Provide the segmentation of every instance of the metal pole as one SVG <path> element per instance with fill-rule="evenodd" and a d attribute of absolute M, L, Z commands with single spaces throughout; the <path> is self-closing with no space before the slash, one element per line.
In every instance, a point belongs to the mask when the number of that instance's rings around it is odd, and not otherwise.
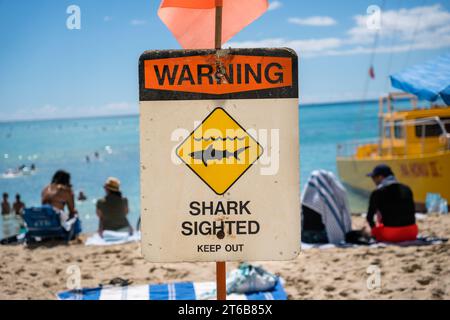
<path fill-rule="evenodd" d="M 224 262 L 216 262 L 216 274 L 217 296 L 217 300 L 226 300 L 226 263 Z"/>
<path fill-rule="evenodd" d="M 222 15 L 223 1 L 221 0 L 216 0 L 215 5 L 216 3 L 215 14 L 215 48 L 217 49 L 221 49 L 222 37 Z"/>
<path fill-rule="evenodd" d="M 218 261 L 216 264 L 216 282 L 217 296 L 217 300 L 226 300 L 226 262 Z M 222 14 L 223 0 L 216 0 L 215 2 L 216 6 L 215 11 L 215 49 L 221 49 L 222 39 Z"/>

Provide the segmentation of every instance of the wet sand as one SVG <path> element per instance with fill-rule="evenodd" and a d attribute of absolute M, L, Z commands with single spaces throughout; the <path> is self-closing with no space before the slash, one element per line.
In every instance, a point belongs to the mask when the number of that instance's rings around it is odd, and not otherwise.
<path fill-rule="evenodd" d="M 259 263 L 271 272 L 281 275 L 286 282 L 285 286 L 289 299 L 450 299 L 450 243 L 440 245 L 413 247 L 403 247 L 391 246 L 383 248 L 373 248 L 363 247 L 343 249 L 335 248 L 325 250 L 313 249 L 303 251 L 296 260 L 281 262 L 272 261 Z M 69 266 L 76 265 L 81 269 L 82 287 L 93 287 L 117 277 L 129 279 L 135 284 L 141 284 L 177 281 L 213 281 L 215 277 L 215 263 L 194 263 L 162 264 L 148 263 L 141 257 L 139 244 L 135 243 L 108 247 L 87 247 L 79 243 L 30 249 L 21 245 L 11 246 L 0 246 L 0 299 L 56 299 L 56 293 L 66 289 L 66 283 L 69 276 L 66 272 Z M 421 233 L 443 237 L 450 237 L 450 215 L 445 216 L 430 216 L 418 222 Z M 381 288 L 367 289 L 368 274 L 366 269 L 371 265 L 377 265 L 381 273 Z M 361 217 L 354 217 L 354 228 L 359 228 L 365 223 Z M 238 263 L 227 263 L 228 269 L 236 267 Z"/>

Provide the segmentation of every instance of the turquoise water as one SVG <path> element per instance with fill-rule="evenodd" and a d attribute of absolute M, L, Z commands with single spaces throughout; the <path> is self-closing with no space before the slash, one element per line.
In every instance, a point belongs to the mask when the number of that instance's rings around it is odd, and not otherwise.
<path fill-rule="evenodd" d="M 102 186 L 107 177 L 116 176 L 121 180 L 123 193 L 128 197 L 130 205 L 130 222 L 135 226 L 139 215 L 139 123 L 138 116 L 121 117 L 0 123 L 0 172 L 4 172 L 9 168 L 16 168 L 22 164 L 29 165 L 33 162 L 37 168 L 36 174 L 14 178 L 0 177 L 0 191 L 9 193 L 11 201 L 16 193 L 20 193 L 27 206 L 40 205 L 40 191 L 50 180 L 54 172 L 59 169 L 65 169 L 71 173 L 73 186 L 75 191 L 83 190 L 88 197 L 88 201 L 76 203 L 82 219 L 85 232 L 95 231 L 98 222 L 95 213 L 95 205 L 96 199 L 105 195 Z M 320 168 L 336 172 L 336 143 L 352 140 L 375 137 L 377 133 L 377 112 L 378 108 L 376 103 L 366 103 L 364 107 L 359 104 L 341 104 L 305 106 L 300 108 L 300 146 L 301 180 L 302 186 L 312 170 Z M 13 234 L 18 231 L 18 224 L 15 218 L 10 217 L 0 219 L 0 238 Z M 352 211 L 361 211 L 365 209 L 366 199 L 350 194 Z M 96 150 L 100 156 L 98 160 L 93 156 Z M 88 164 L 85 159 L 88 154 L 91 160 Z"/>

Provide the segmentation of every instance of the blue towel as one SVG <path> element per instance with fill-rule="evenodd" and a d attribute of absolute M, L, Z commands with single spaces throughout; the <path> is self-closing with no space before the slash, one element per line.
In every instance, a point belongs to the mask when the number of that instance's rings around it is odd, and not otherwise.
<path fill-rule="evenodd" d="M 63 300 L 208 300 L 215 299 L 215 282 L 178 282 L 176 283 L 128 286 L 120 287 L 107 286 L 92 288 L 86 288 L 79 290 L 64 291 L 57 294 L 58 299 Z M 227 300 L 286 300 L 287 296 L 281 282 L 279 281 L 272 291 L 243 294 L 231 294 L 227 296 Z"/>

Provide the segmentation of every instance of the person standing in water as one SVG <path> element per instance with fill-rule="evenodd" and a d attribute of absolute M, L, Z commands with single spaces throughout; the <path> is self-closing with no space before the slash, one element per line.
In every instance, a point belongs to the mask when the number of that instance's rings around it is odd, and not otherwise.
<path fill-rule="evenodd" d="M 7 194 L 9 193 L 3 193 L 3 199 L 1 205 L 1 213 L 2 215 L 6 215 L 10 213 L 11 211 L 11 206 L 8 200 L 9 195 Z"/>
<path fill-rule="evenodd" d="M 133 232 L 133 229 L 128 220 L 127 215 L 129 212 L 128 202 L 127 198 L 123 197 L 120 188 L 120 182 L 117 178 L 109 177 L 104 185 L 104 189 L 106 193 L 105 197 L 97 201 L 96 208 L 96 212 L 99 219 L 99 226 L 98 233 L 102 238 L 104 230 L 121 231 L 128 231 L 131 236 Z"/>
<path fill-rule="evenodd" d="M 84 190 L 80 190 L 78 196 L 78 201 L 86 201 L 87 199 L 87 197 L 83 191 Z"/>
<path fill-rule="evenodd" d="M 13 205 L 13 209 L 16 215 L 22 216 L 21 215 L 23 214 L 25 207 L 25 203 L 22 202 L 20 194 L 16 194 L 16 200 Z"/>

